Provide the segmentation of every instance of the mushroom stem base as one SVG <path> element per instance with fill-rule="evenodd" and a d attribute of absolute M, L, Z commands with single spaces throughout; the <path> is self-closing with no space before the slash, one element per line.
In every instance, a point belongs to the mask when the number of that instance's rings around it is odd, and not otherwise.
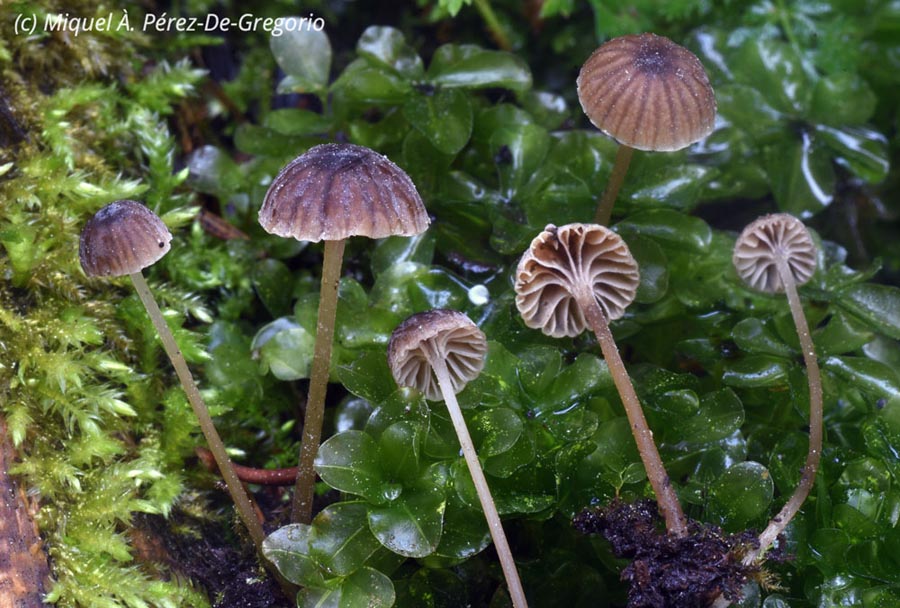
<path fill-rule="evenodd" d="M 146 282 L 141 272 L 129 275 L 159 335 L 165 351 L 173 366 L 196 416 L 200 426 L 240 517 L 247 529 L 258 552 L 262 555 L 261 548 L 265 534 L 250 500 L 242 484 L 235 473 L 222 441 L 183 356 Z"/>
<path fill-rule="evenodd" d="M 613 168 L 606 188 L 599 202 L 596 210 L 594 223 L 605 226 L 609 225 L 611 218 L 612 210 L 620 189 L 628 170 L 634 149 L 624 144 L 620 144 L 616 154 Z"/>
<path fill-rule="evenodd" d="M 450 377 L 444 361 L 437 353 L 432 352 L 429 356 L 429 362 L 433 369 L 459 440 L 466 463 L 475 486 L 478 497 L 485 515 L 496 551 L 498 555 L 514 608 L 527 608 L 527 603 L 519 575 L 497 510 L 462 413 L 455 395 Z"/>
<path fill-rule="evenodd" d="M 308 396 L 292 507 L 291 522 L 309 524 L 312 517 L 312 513 L 315 479 L 314 463 L 320 442 L 324 416 L 324 405 L 329 377 L 340 275 L 345 244 L 345 240 L 331 241 L 327 239 L 324 243 L 324 252 L 316 335 Z"/>
<path fill-rule="evenodd" d="M 576 300 L 588 323 L 594 331 L 615 384 L 620 396 L 647 475 L 654 492 L 668 532 L 682 538 L 688 534 L 685 516 L 655 444 L 652 433 L 643 414 L 641 406 L 616 345 L 604 315 L 592 293 L 585 291 L 576 295 Z"/>

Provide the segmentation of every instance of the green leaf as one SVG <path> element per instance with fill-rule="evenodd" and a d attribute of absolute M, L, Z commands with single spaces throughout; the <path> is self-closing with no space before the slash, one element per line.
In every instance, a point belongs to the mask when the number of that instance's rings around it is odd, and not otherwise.
<path fill-rule="evenodd" d="M 464 45 L 448 44 L 440 47 L 435 51 L 426 75 L 429 80 L 435 84 L 450 87 L 466 87 L 470 88 L 501 87 L 517 91 L 523 91 L 531 87 L 531 73 L 526 63 L 516 55 L 501 51 L 488 51 L 474 45 Z"/>
<path fill-rule="evenodd" d="M 821 138 L 813 132 L 802 130 L 798 137 L 781 137 L 777 143 L 767 146 L 764 150 L 765 167 L 771 183 L 772 191 L 781 210 L 804 219 L 810 217 L 831 203 L 833 199 L 836 180 L 829 153 Z"/>
<path fill-rule="evenodd" d="M 390 608 L 396 600 L 393 584 L 388 576 L 372 568 L 364 567 L 351 575 L 334 583 L 327 589 L 302 589 L 297 596 L 297 607 L 302 608 Z"/>
<path fill-rule="evenodd" d="M 722 380 L 727 385 L 742 388 L 753 388 L 777 386 L 781 386 L 786 383 L 789 365 L 785 359 L 766 355 L 750 355 L 726 364 Z"/>
<path fill-rule="evenodd" d="M 860 178 L 870 183 L 880 183 L 887 177 L 890 167 L 890 162 L 887 139 L 881 133 L 862 127 L 849 127 L 835 128 L 819 125 L 816 129 L 822 140 L 834 153 L 836 162 Z"/>
<path fill-rule="evenodd" d="M 662 248 L 656 242 L 632 233 L 628 233 L 623 237 L 639 268 L 640 280 L 634 302 L 648 304 L 659 301 L 667 292 L 669 283 L 668 260 Z"/>
<path fill-rule="evenodd" d="M 767 468 L 760 463 L 749 461 L 736 464 L 728 469 L 711 487 L 711 508 L 727 523 L 726 527 L 730 529 L 739 529 L 766 512 L 772 500 L 774 492 L 774 484 Z"/>
<path fill-rule="evenodd" d="M 326 116 L 309 110 L 290 108 L 273 110 L 266 114 L 262 125 L 284 135 L 311 135 L 330 132 L 333 122 Z"/>
<path fill-rule="evenodd" d="M 366 561 L 382 547 L 369 530 L 367 523 L 367 505 L 361 502 L 347 501 L 330 505 L 317 514 L 312 523 L 309 535 L 309 554 L 325 571 L 330 576 L 347 576 L 363 567 Z"/>
<path fill-rule="evenodd" d="M 822 363 L 822 367 L 856 388 L 870 393 L 878 398 L 884 398 L 889 399 L 900 394 L 900 376 L 897 371 L 881 362 L 862 357 L 833 356 L 828 358 Z"/>
<path fill-rule="evenodd" d="M 256 292 L 271 316 L 278 317 L 289 314 L 291 307 L 291 288 L 293 281 L 291 272 L 283 262 L 269 258 L 257 262 L 252 269 L 251 279 Z"/>
<path fill-rule="evenodd" d="M 900 288 L 892 286 L 875 284 L 859 284 L 850 286 L 838 292 L 835 304 L 858 317 L 873 329 L 895 339 L 900 339 Z"/>
<path fill-rule="evenodd" d="M 412 126 L 424 135 L 437 150 L 444 154 L 455 155 L 465 146 L 471 136 L 473 124 L 473 113 L 471 104 L 466 94 L 456 89 L 440 89 L 430 95 L 420 95 L 412 97 L 403 105 L 403 113 Z"/>
<path fill-rule="evenodd" d="M 778 111 L 788 114 L 802 116 L 806 114 L 812 90 L 809 73 L 803 63 L 804 59 L 792 45 L 776 38 L 755 36 L 749 38 L 741 47 L 729 66 L 743 83 L 759 90 Z"/>
<path fill-rule="evenodd" d="M 261 368 L 264 373 L 271 372 L 277 379 L 289 381 L 308 377 L 313 355 L 315 336 L 288 318 L 282 317 L 260 329 L 255 336 L 250 348 L 258 354 Z"/>
<path fill-rule="evenodd" d="M 744 420 L 744 410 L 741 402 L 737 395 L 730 388 L 724 388 L 703 395 L 700 399 L 699 408 L 696 414 L 685 418 L 676 425 L 676 431 L 675 435 L 692 443 L 706 443 L 727 438 L 740 428 Z"/>
<path fill-rule="evenodd" d="M 369 528 L 381 544 L 393 552 L 406 557 L 420 558 L 432 554 L 441 539 L 443 516 L 446 503 L 444 493 L 440 488 L 422 485 L 414 488 L 406 488 L 399 497 L 382 507 L 372 507 L 368 513 Z"/>
<path fill-rule="evenodd" d="M 504 453 L 508 450 L 517 442 L 523 431 L 524 425 L 521 418 L 512 409 L 500 407 L 479 411 L 467 425 L 470 431 L 475 446 L 481 459 Z"/>
<path fill-rule="evenodd" d="M 319 92 L 323 90 L 328 81 L 332 56 L 332 49 L 327 35 L 310 27 L 305 27 L 300 17 L 290 17 L 285 20 L 283 35 L 270 37 L 270 47 L 277 62 L 284 72 L 293 77 L 294 83 L 300 92 Z"/>
<path fill-rule="evenodd" d="M 340 91 L 353 101 L 358 103 L 389 104 L 399 104 L 406 100 L 413 92 L 412 85 L 408 82 L 388 69 L 371 66 L 366 60 L 358 59 L 347 66 L 340 76 L 332 85 L 333 90 Z"/>
<path fill-rule="evenodd" d="M 298 585 L 320 588 L 325 586 L 324 578 L 317 563 L 310 555 L 310 537 L 311 527 L 303 524 L 292 524 L 280 528 L 264 539 L 262 547 L 263 553 L 267 559 L 273 563 L 281 574 L 289 581 Z"/>
<path fill-rule="evenodd" d="M 737 323 L 732 330 L 731 334 L 734 341 L 745 352 L 753 354 L 764 354 L 788 357 L 793 356 L 793 350 L 781 341 L 772 327 L 759 319 L 752 317 L 748 317 Z"/>
<path fill-rule="evenodd" d="M 548 152 L 551 141 L 549 134 L 544 128 L 531 124 L 527 124 L 511 128 L 500 128 L 490 136 L 490 150 L 495 160 L 500 177 L 500 187 L 504 197 L 511 198 L 517 195 L 521 196 L 525 186 L 534 176 L 541 166 Z"/>
<path fill-rule="evenodd" d="M 378 403 L 386 399 L 397 389 L 389 370 L 385 353 L 377 350 L 367 350 L 360 353 L 354 360 L 349 363 L 338 366 L 337 371 L 338 378 L 347 391 L 372 403 Z"/>
<path fill-rule="evenodd" d="M 624 234 L 634 233 L 660 241 L 664 244 L 677 248 L 686 248 L 692 251 L 703 252 L 709 248 L 712 237 L 711 229 L 702 219 L 685 215 L 676 211 L 667 209 L 653 209 L 633 214 L 615 225 L 616 230 Z"/>
<path fill-rule="evenodd" d="M 425 432 L 422 426 L 411 421 L 399 421 L 384 429 L 378 440 L 378 461 L 385 476 L 392 482 L 412 481 L 419 474 L 419 456 L 420 448 L 424 440 Z"/>
<path fill-rule="evenodd" d="M 817 352 L 821 356 L 847 353 L 855 351 L 872 341 L 875 335 L 863 322 L 848 314 L 838 309 L 833 314 L 825 326 L 814 331 L 813 336 Z"/>
<path fill-rule="evenodd" d="M 378 445 L 367 433 L 359 431 L 347 431 L 333 436 L 320 446 L 315 462 L 315 469 L 324 482 L 333 488 L 345 492 L 362 496 L 375 503 L 381 503 L 390 496 L 391 490 L 378 463 Z"/>
<path fill-rule="evenodd" d="M 812 102 L 810 110 L 810 118 L 814 121 L 836 126 L 864 124 L 874 113 L 877 102 L 876 95 L 860 75 L 852 72 L 842 72 L 822 77 L 817 81 L 812 94 Z"/>
<path fill-rule="evenodd" d="M 362 56 L 408 79 L 420 79 L 424 74 L 424 67 L 421 59 L 412 47 L 407 44 L 402 33 L 393 27 L 381 26 L 369 26 L 362 34 L 357 44 L 357 52 Z"/>

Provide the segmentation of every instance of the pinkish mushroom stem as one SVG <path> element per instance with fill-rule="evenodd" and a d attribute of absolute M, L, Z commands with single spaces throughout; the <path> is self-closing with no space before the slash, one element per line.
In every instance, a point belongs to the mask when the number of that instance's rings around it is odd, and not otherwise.
<path fill-rule="evenodd" d="M 775 264 L 786 293 L 798 336 L 807 373 L 810 401 L 809 427 L 810 431 L 808 454 L 800 482 L 792 495 L 777 516 L 773 518 L 759 537 L 759 547 L 745 556 L 743 563 L 751 565 L 760 555 L 764 554 L 800 509 L 812 489 L 820 462 L 823 442 L 823 394 L 820 371 L 814 347 L 798 293 L 794 277 L 784 256 L 779 254 L 775 258 Z"/>
<path fill-rule="evenodd" d="M 634 150 L 634 148 L 624 144 L 619 144 L 611 174 L 605 190 L 598 204 L 595 215 L 595 223 L 605 226 L 609 225 L 611 218 L 612 210 L 620 189 L 628 170 Z"/>
<path fill-rule="evenodd" d="M 151 320 L 159 335 L 165 351 L 170 359 L 200 425 L 202 431 L 237 510 L 238 515 L 246 527 L 259 554 L 262 555 L 261 547 L 265 534 L 250 500 L 243 486 L 235 473 L 225 448 L 186 362 L 141 272 L 139 271 L 129 275 L 141 300 L 145 307 Z"/>
<path fill-rule="evenodd" d="M 346 240 L 324 240 L 323 270 L 321 282 L 316 334 L 309 392 L 306 407 L 295 489 L 292 504 L 291 522 L 307 524 L 311 521 L 316 474 L 314 468 L 314 462 L 320 443 L 323 424 L 325 399 L 329 375 L 341 269 Z"/>
<path fill-rule="evenodd" d="M 666 524 L 667 532 L 683 538 L 688 532 L 684 514 L 653 439 L 653 434 L 643 414 L 641 406 L 612 335 L 605 317 L 587 283 L 578 283 L 573 295 L 586 320 L 594 332 L 622 401 L 644 466 L 650 483 L 656 496 L 658 505 Z"/>
<path fill-rule="evenodd" d="M 459 440 L 462 451 L 488 524 L 490 533 L 506 580 L 514 608 L 527 608 L 527 602 L 517 569 L 497 510 L 458 402 L 448 370 L 444 359 L 434 346 L 429 344 L 423 347 L 436 378 Z"/>

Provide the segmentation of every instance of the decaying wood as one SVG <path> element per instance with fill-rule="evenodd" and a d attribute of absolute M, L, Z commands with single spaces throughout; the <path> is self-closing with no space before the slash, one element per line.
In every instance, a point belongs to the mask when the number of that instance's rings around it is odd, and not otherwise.
<path fill-rule="evenodd" d="M 45 582 L 49 576 L 48 564 L 24 490 L 15 478 L 11 477 L 8 472 L 15 459 L 14 449 L 8 438 L 5 419 L 0 415 L 0 607 L 21 608 L 37 608 L 45 605 L 42 600 Z"/>

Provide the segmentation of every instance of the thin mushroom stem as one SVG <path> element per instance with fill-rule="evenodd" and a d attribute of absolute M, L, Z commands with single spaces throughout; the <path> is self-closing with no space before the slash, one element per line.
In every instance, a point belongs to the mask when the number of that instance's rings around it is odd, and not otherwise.
<path fill-rule="evenodd" d="M 433 369 L 459 440 L 465 460 L 476 489 L 479 500 L 488 523 L 489 529 L 507 584 L 514 608 L 527 608 L 527 602 L 515 563 L 502 524 L 464 419 L 456 397 L 444 359 L 429 348 L 428 355 L 429 363 Z"/>
<path fill-rule="evenodd" d="M 173 366 L 196 416 L 200 426 L 240 517 L 246 527 L 259 554 L 262 555 L 262 544 L 265 534 L 250 500 L 243 486 L 235 473 L 225 448 L 184 358 L 141 272 L 139 271 L 129 275 L 160 337 L 165 351 Z"/>
<path fill-rule="evenodd" d="M 783 256 L 776 256 L 775 263 L 786 293 L 798 336 L 804 361 L 807 369 L 810 402 L 809 423 L 810 434 L 809 449 L 804 470 L 797 488 L 778 514 L 771 521 L 759 537 L 759 547 L 744 558 L 744 563 L 749 564 L 765 553 L 778 536 L 797 513 L 812 489 L 820 462 L 823 440 L 823 395 L 820 372 L 814 347 L 793 276 Z"/>
<path fill-rule="evenodd" d="M 642 461 L 666 524 L 667 531 L 677 537 L 685 537 L 688 533 L 685 516 L 653 439 L 653 434 L 646 421 L 639 401 L 618 350 L 604 315 L 592 293 L 586 289 L 580 289 L 574 295 L 578 304 L 588 323 L 595 333 L 626 412 Z"/>
<path fill-rule="evenodd" d="M 312 513 L 315 479 L 314 461 L 320 444 L 324 415 L 324 406 L 330 367 L 340 276 L 345 240 L 325 240 L 316 336 L 308 396 L 292 507 L 291 522 L 310 524 Z"/>
<path fill-rule="evenodd" d="M 624 144 L 620 144 L 618 149 L 611 174 L 605 190 L 598 204 L 595 215 L 595 223 L 605 226 L 609 225 L 611 218 L 612 210 L 625 176 L 627 173 L 634 150 L 635 149 Z"/>

